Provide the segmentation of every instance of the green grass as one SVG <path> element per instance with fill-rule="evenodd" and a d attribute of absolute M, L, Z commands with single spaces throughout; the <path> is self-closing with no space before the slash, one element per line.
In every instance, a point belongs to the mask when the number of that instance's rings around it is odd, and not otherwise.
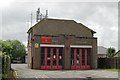
<path fill-rule="evenodd" d="M 106 69 L 113 72 L 120 72 L 120 69 Z"/>

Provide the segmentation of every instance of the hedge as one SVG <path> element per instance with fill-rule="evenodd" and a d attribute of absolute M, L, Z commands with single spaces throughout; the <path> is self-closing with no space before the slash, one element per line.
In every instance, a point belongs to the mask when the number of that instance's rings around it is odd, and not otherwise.
<path fill-rule="evenodd" d="M 7 77 L 8 72 L 10 71 L 10 64 L 11 66 L 10 60 L 10 56 L 6 55 L 3 55 L 2 58 L 2 73 L 4 78 Z"/>

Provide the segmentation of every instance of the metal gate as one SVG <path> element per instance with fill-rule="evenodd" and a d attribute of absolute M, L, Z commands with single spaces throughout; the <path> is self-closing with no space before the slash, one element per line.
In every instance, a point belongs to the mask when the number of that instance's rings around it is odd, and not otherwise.
<path fill-rule="evenodd" d="M 71 48 L 71 69 L 90 69 L 90 54 L 91 50 L 90 52 L 91 49 L 79 48 Z"/>
<path fill-rule="evenodd" d="M 49 47 L 42 47 L 41 50 L 41 67 L 39 68 L 44 69 L 62 69 L 62 60 L 63 48 L 57 47 L 51 47 L 53 48 Z"/>

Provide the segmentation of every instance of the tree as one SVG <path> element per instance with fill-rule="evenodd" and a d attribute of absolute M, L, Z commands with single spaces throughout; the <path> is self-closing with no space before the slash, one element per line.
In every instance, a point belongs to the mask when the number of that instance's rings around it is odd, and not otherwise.
<path fill-rule="evenodd" d="M 20 41 L 16 40 L 7 40 L 5 41 L 0 41 L 1 44 L 2 42 L 2 52 L 5 53 L 5 54 L 10 56 L 12 58 L 10 59 L 15 59 L 24 57 L 26 54 L 26 48 L 25 47 Z"/>
<path fill-rule="evenodd" d="M 25 56 L 26 54 L 26 49 L 24 45 L 19 41 L 18 40 L 14 40 L 12 41 L 13 45 L 12 43 L 13 47 L 13 54 L 12 55 L 14 59 L 17 58 L 21 58 Z"/>
<path fill-rule="evenodd" d="M 116 51 L 115 48 L 111 47 L 107 49 L 107 57 L 112 58 L 110 57 L 114 57 L 113 56 Z"/>
<path fill-rule="evenodd" d="M 2 52 L 6 54 L 7 55 L 11 56 L 13 52 L 13 50 L 12 41 L 10 40 L 5 40 L 7 41 L 2 41 Z"/>

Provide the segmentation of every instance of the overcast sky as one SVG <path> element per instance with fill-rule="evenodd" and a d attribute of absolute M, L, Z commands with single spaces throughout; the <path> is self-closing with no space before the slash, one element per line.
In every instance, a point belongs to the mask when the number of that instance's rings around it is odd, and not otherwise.
<path fill-rule="evenodd" d="M 12 39 L 17 39 L 23 42 L 23 43 L 27 43 L 27 30 L 29 29 L 30 25 L 30 15 L 32 11 L 33 17 L 33 23 L 35 23 L 35 14 L 38 7 L 40 7 L 42 13 L 45 14 L 45 10 L 48 10 L 48 16 L 49 18 L 66 19 L 74 20 L 81 23 L 85 25 L 89 28 L 97 32 L 94 36 L 98 38 L 98 44 L 99 46 L 110 47 L 116 47 L 114 48 L 118 49 L 118 3 L 116 2 L 32 2 L 28 1 L 24 2 L 17 2 L 13 1 L 13 2 L 2 5 L 2 13 L 0 16 L 1 18 L 2 16 L 2 28 L 0 31 L 2 31 L 2 38 L 3 40 Z"/>

